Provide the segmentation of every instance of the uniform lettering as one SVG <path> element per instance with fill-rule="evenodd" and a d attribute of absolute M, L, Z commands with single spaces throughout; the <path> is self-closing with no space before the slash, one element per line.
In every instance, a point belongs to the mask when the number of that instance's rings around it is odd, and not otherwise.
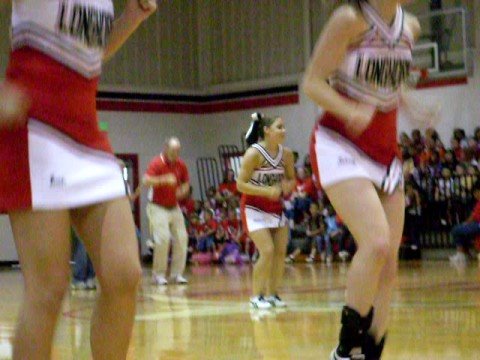
<path fill-rule="evenodd" d="M 71 6 L 66 2 L 62 2 L 58 15 L 57 26 L 60 32 L 65 33 L 81 41 L 89 47 L 105 47 L 107 42 L 108 36 L 112 28 L 113 18 L 112 14 L 100 9 L 82 4 L 75 4 Z"/>
<path fill-rule="evenodd" d="M 396 89 L 407 80 L 410 72 L 411 61 L 407 59 L 389 58 L 371 58 L 363 56 L 360 56 L 357 61 L 355 69 L 355 76 L 359 81 L 368 83 L 381 88 L 391 88 Z"/>
<path fill-rule="evenodd" d="M 284 177 L 284 173 L 259 173 L 253 179 L 264 186 L 273 186 L 278 184 L 282 181 Z"/>

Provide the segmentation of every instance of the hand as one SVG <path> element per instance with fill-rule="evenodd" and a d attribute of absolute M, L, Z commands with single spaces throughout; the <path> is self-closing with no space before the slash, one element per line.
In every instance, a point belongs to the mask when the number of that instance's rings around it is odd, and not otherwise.
<path fill-rule="evenodd" d="M 188 190 L 186 191 L 180 187 L 180 188 L 177 189 L 175 193 L 176 195 L 176 199 L 178 200 L 182 200 L 187 197 L 188 193 Z"/>
<path fill-rule="evenodd" d="M 282 190 L 281 187 L 277 186 L 272 186 L 270 189 L 269 193 L 268 198 L 272 200 L 279 200 L 282 194 Z"/>
<path fill-rule="evenodd" d="M 373 105 L 362 103 L 357 103 L 354 108 L 345 126 L 347 131 L 348 132 L 355 137 L 359 136 L 367 129 L 371 122 L 374 116 L 376 109 Z"/>
<path fill-rule="evenodd" d="M 125 14 L 127 14 L 130 18 L 136 22 L 140 23 L 147 19 L 148 17 L 156 11 L 157 7 L 156 0 L 127 0 L 125 10 Z"/>
<path fill-rule="evenodd" d="M 173 186 L 177 185 L 177 180 L 174 174 L 170 173 L 171 174 L 166 174 L 164 178 L 164 182 L 166 185 L 170 185 Z"/>
<path fill-rule="evenodd" d="M 292 191 L 290 183 L 290 181 L 284 179 L 281 183 L 281 189 L 284 196 L 286 196 L 290 195 L 291 191 Z"/>
<path fill-rule="evenodd" d="M 0 127 L 11 128 L 19 127 L 25 124 L 27 120 L 27 114 L 30 107 L 30 102 L 26 94 L 15 85 L 7 82 L 0 84 Z"/>

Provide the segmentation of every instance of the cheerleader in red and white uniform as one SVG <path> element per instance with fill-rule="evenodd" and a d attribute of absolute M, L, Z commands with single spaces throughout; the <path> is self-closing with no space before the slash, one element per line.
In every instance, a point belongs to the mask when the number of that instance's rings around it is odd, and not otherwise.
<path fill-rule="evenodd" d="M 93 314 L 91 332 L 92 356 L 97 359 L 126 359 L 134 318 L 137 288 L 141 275 L 134 223 L 126 194 L 121 170 L 114 156 L 107 136 L 98 129 L 96 109 L 96 93 L 102 63 L 116 52 L 134 31 L 156 8 L 155 2 L 127 0 L 123 14 L 115 21 L 112 0 L 12 0 L 12 48 L 5 81 L 0 90 L 0 211 L 9 215 L 25 283 L 24 301 L 18 319 L 13 352 L 13 359 L 50 359 L 55 326 L 70 276 L 70 230 L 72 225 L 84 242 L 95 268 L 101 288 Z"/>
<path fill-rule="evenodd" d="M 307 95 L 325 111 L 318 121 L 312 134 L 311 153 L 312 165 L 321 184 L 332 204 L 355 238 L 358 250 L 352 261 L 347 280 L 346 305 L 343 309 L 339 345 L 332 353 L 331 359 L 380 359 L 384 344 L 390 303 L 398 266 L 398 252 L 404 221 L 404 199 L 402 169 L 397 143 L 397 109 L 400 101 L 402 84 L 407 81 L 412 60 L 412 46 L 421 29 L 417 19 L 403 11 L 401 5 L 409 1 L 379 0 L 362 1 L 357 0 L 336 10 L 325 27 L 319 39 L 304 77 L 303 89 Z"/>
<path fill-rule="evenodd" d="M 239 175 L 237 179 L 237 188 L 242 194 L 241 210 L 244 227 L 255 244 L 259 252 L 259 258 L 255 265 L 253 275 L 253 296 L 250 300 L 250 304 L 253 308 L 264 309 L 275 307 L 286 307 L 285 302 L 278 296 L 278 288 L 283 277 L 284 269 L 284 261 L 288 239 L 288 222 L 283 210 L 282 196 L 291 193 L 295 185 L 295 178 L 293 154 L 291 150 L 282 146 L 286 132 L 283 119 L 279 117 L 273 118 L 265 117 L 260 114 L 256 113 L 247 135 L 247 142 L 250 146 L 244 155 Z"/>

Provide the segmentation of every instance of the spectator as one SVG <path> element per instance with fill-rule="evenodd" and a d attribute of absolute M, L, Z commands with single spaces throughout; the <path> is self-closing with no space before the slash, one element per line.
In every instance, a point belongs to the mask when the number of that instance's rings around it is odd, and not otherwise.
<path fill-rule="evenodd" d="M 227 194 L 238 195 L 237 187 L 236 183 L 235 174 L 233 170 L 232 169 L 228 169 L 225 174 L 224 178 L 222 182 L 219 186 L 219 192 L 223 195 L 225 196 Z"/>
<path fill-rule="evenodd" d="M 205 206 L 205 202 L 209 202 L 210 204 L 210 209 L 215 209 L 217 205 L 216 192 L 216 191 L 215 187 L 211 186 L 206 191 L 206 199 L 204 203 L 204 208 Z"/>
<path fill-rule="evenodd" d="M 407 238 L 408 244 L 414 249 L 420 248 L 420 227 L 421 207 L 421 203 L 420 196 L 418 192 L 414 187 L 412 183 L 406 183 L 405 188 L 405 219 L 404 234 Z"/>
<path fill-rule="evenodd" d="M 344 232 L 338 220 L 332 205 L 328 205 L 326 208 L 325 225 L 326 223 L 326 236 L 330 239 L 331 244 L 335 243 L 339 244 L 342 240 Z"/>
<path fill-rule="evenodd" d="M 239 233 L 229 236 L 227 230 L 224 225 L 219 225 L 217 229 L 216 238 L 217 254 L 219 262 L 223 264 L 242 264 L 243 262 L 242 258 L 240 253 L 241 249 L 239 242 Z M 228 221 L 225 223 L 228 224 Z"/>
<path fill-rule="evenodd" d="M 303 214 L 309 210 L 310 204 L 312 201 L 316 200 L 316 189 L 309 171 L 305 168 L 296 168 L 296 185 L 292 195 L 294 208 L 294 219 L 297 223 L 302 221 Z"/>
<path fill-rule="evenodd" d="M 453 227 L 451 234 L 452 239 L 457 248 L 456 253 L 449 258 L 452 263 L 460 265 L 464 265 L 467 260 L 467 255 L 471 246 L 473 239 L 480 234 L 480 182 L 477 181 L 474 185 L 473 190 L 474 196 L 477 202 L 470 216 L 462 223 Z"/>
<path fill-rule="evenodd" d="M 326 229 L 325 225 L 324 220 L 321 214 L 321 210 L 317 202 L 312 202 L 310 206 L 310 215 L 307 221 L 307 225 L 306 234 L 310 244 L 311 249 L 309 257 L 307 258 L 307 262 L 313 262 L 315 258 L 316 251 L 318 250 L 320 253 L 320 258 L 322 262 L 326 262 L 327 264 L 331 264 L 333 259 L 332 254 L 332 246 L 330 241 L 330 237 L 326 233 Z"/>
<path fill-rule="evenodd" d="M 84 246 L 74 229 L 72 229 L 72 240 L 74 244 L 74 252 L 73 259 L 74 263 L 73 270 L 73 280 L 71 286 L 72 290 L 96 290 L 95 273 L 91 260 L 88 255 Z"/>
<path fill-rule="evenodd" d="M 188 197 L 180 201 L 179 202 L 180 207 L 184 216 L 188 217 L 191 213 L 195 212 L 196 208 L 196 203 L 194 199 L 193 198 L 193 187 L 190 186 Z"/>
<path fill-rule="evenodd" d="M 467 142 L 465 130 L 460 128 L 455 128 L 453 134 L 453 138 L 458 141 L 459 146 L 464 149 L 468 147 L 468 142 Z"/>
<path fill-rule="evenodd" d="M 474 139 L 476 140 L 479 145 L 480 143 L 480 127 L 476 127 L 474 131 Z"/>
<path fill-rule="evenodd" d="M 196 238 L 197 238 L 197 250 L 201 252 L 209 252 L 213 254 L 215 251 L 215 236 L 218 226 L 218 225 L 213 216 L 214 215 L 212 210 L 204 211 L 204 219 L 203 226 L 199 228 Z"/>
<path fill-rule="evenodd" d="M 400 146 L 404 148 L 409 148 L 411 145 L 412 147 L 412 141 L 406 132 L 402 132 L 400 135 Z"/>
<path fill-rule="evenodd" d="M 453 171 L 455 170 L 458 163 L 454 152 L 451 150 L 447 150 L 445 154 L 444 158 L 442 162 L 442 168 L 447 168 Z"/>
<path fill-rule="evenodd" d="M 413 129 L 411 133 L 412 143 L 415 148 L 420 151 L 423 151 L 424 147 L 424 140 L 419 129 Z"/>

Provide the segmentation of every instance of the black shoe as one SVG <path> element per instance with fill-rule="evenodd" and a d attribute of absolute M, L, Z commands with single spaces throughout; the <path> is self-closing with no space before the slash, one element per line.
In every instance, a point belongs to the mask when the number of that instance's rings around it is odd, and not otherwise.
<path fill-rule="evenodd" d="M 365 337 L 364 343 L 362 346 L 362 351 L 364 352 L 366 360 L 380 360 L 383 350 L 385 342 L 386 336 L 385 336 L 381 339 L 380 343 L 376 344 L 374 337 L 369 334 L 368 333 Z"/>

